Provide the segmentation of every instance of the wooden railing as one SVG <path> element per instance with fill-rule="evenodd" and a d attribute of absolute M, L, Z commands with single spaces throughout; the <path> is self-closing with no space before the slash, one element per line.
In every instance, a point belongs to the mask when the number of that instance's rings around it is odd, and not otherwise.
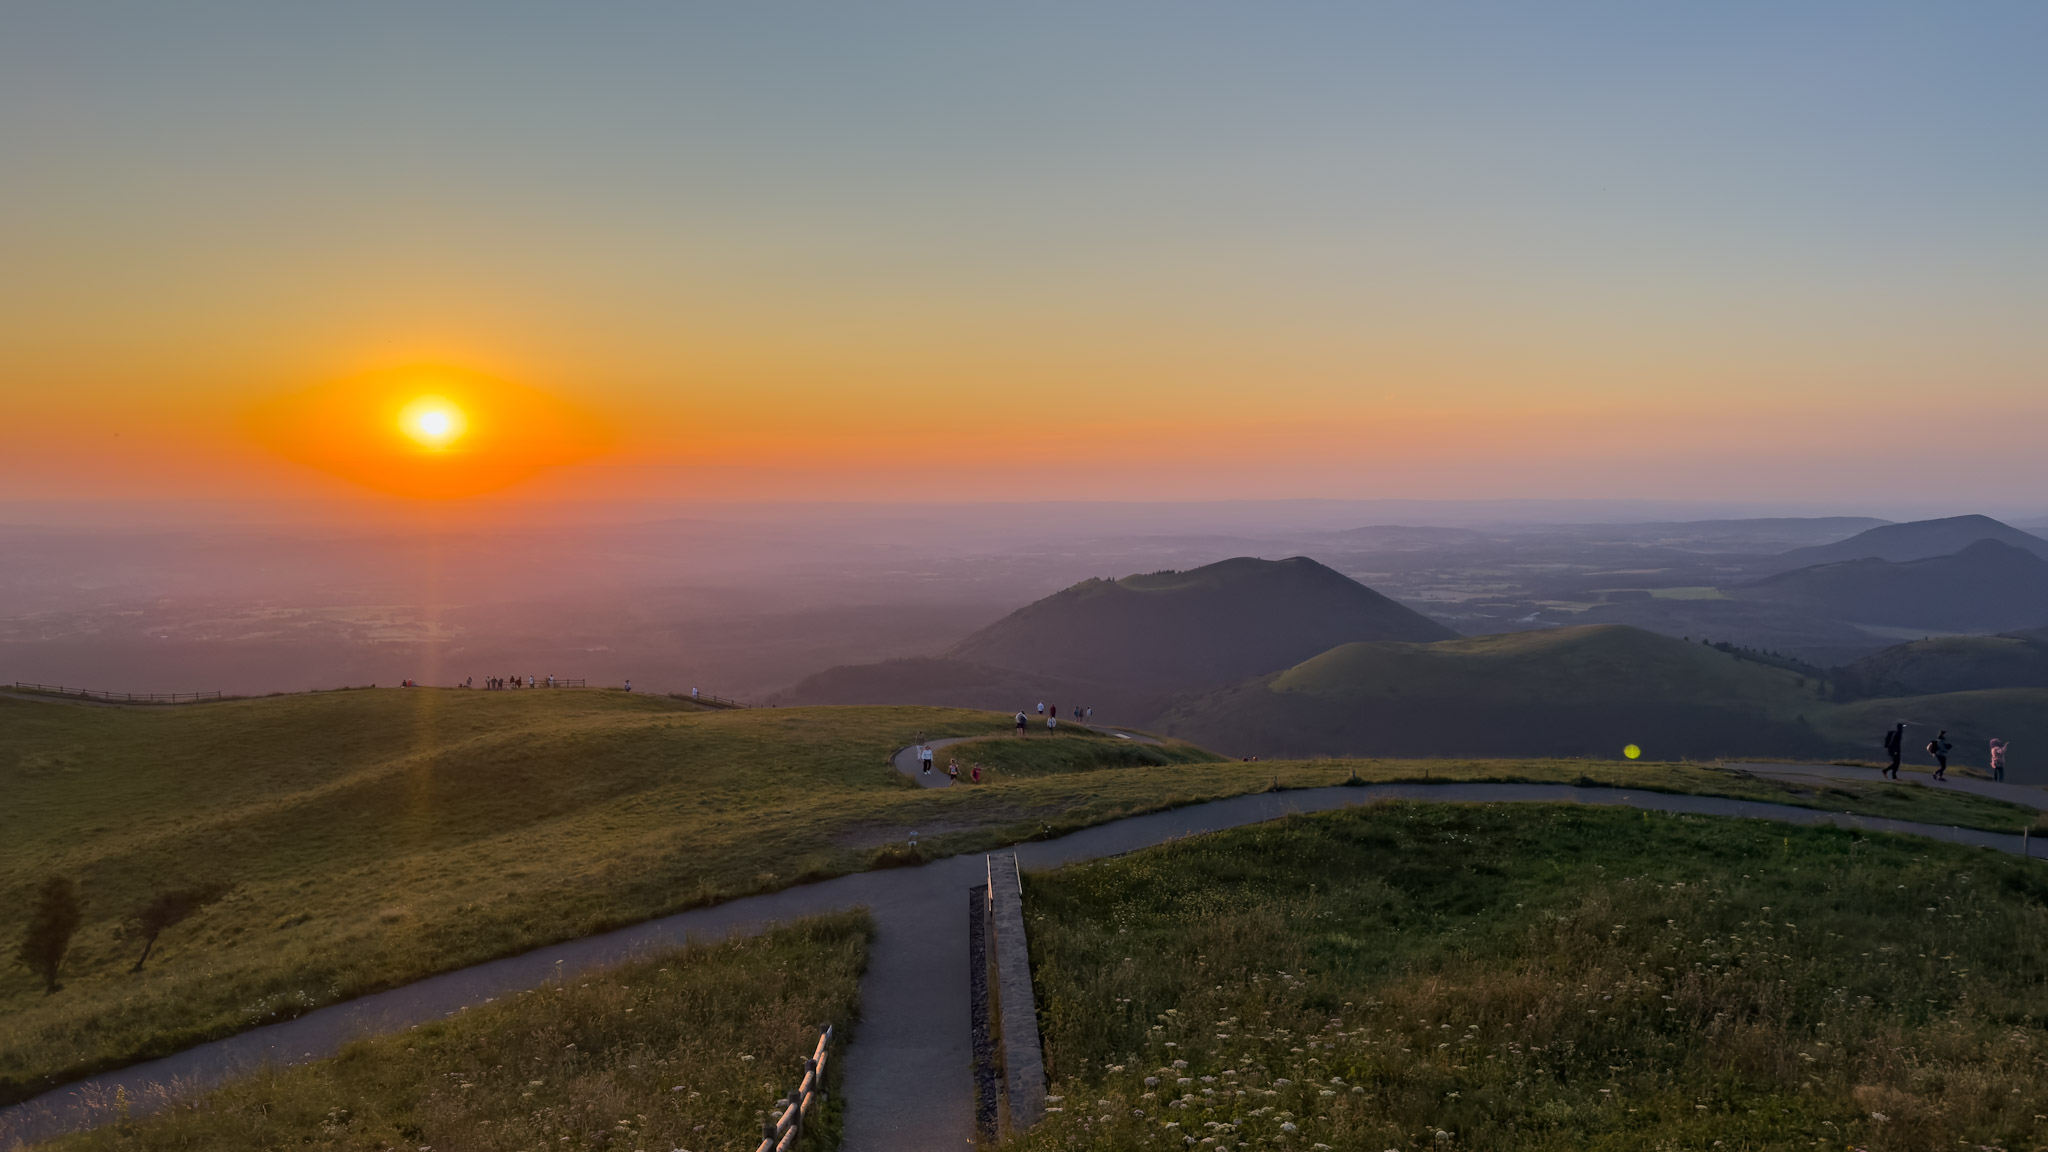
<path fill-rule="evenodd" d="M 69 697 L 121 703 L 179 703 L 197 701 L 226 699 L 220 691 L 184 693 L 138 694 L 109 692 L 23 682 L 14 682 L 15 690 Z"/>
<path fill-rule="evenodd" d="M 821 1034 L 812 1057 L 805 1061 L 803 1078 L 798 1088 L 777 1103 L 782 1106 L 763 1123 L 763 1137 L 756 1152 L 791 1152 L 799 1141 L 804 1118 L 823 1105 L 826 1097 L 825 1074 L 832 1028 L 828 1025 Z"/>

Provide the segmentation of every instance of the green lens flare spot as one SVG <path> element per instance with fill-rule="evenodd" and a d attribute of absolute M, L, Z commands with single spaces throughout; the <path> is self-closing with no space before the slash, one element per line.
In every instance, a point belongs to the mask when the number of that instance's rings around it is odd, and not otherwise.
<path fill-rule="evenodd" d="M 1632 743 L 1625 746 L 1623 753 L 1627 758 L 1632 760 L 1637 759 L 1641 756 L 1641 748 L 1637 745 Z"/>

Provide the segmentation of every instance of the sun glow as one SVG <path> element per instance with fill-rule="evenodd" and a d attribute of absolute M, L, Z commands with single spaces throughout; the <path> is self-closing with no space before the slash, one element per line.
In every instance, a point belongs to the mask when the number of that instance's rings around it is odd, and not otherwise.
<path fill-rule="evenodd" d="M 447 450 L 467 431 L 468 421 L 461 408 L 446 398 L 438 395 L 425 395 L 414 400 L 401 411 L 398 423 L 401 431 L 424 448 L 435 451 Z"/>
<path fill-rule="evenodd" d="M 255 438 L 281 455 L 373 490 L 416 499 L 457 499 L 505 489 L 549 470 L 606 453 L 611 438 L 595 419 L 573 405 L 525 385 L 454 368 L 425 366 L 389 370 L 342 380 L 279 398 L 250 413 L 250 429 Z"/>

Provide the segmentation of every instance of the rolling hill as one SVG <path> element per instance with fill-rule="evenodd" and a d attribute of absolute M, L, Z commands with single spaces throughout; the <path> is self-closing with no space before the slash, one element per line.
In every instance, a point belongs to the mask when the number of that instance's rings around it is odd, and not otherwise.
<path fill-rule="evenodd" d="M 1130 759 L 1129 742 L 1074 733 L 1011 742 L 997 781 L 928 793 L 890 767 L 891 754 L 917 737 L 1005 735 L 1002 715 L 926 708 L 711 710 L 659 695 L 593 690 L 506 692 L 370 689 L 149 708 L 0 694 L 0 930 L 10 952 L 0 976 L 0 1104 L 85 1072 L 155 1055 L 424 975 L 690 906 L 870 866 L 910 829 L 997 844 L 1201 787 L 1233 768 L 1170 745 L 1152 759 Z M 31 891 L 52 875 L 75 883 L 85 916 L 53 996 L 10 953 L 24 933 Z M 226 896 L 166 933 L 141 973 L 125 921 L 158 893 L 215 882 L 233 886 Z"/>
<path fill-rule="evenodd" d="M 1084 581 L 1033 603 L 960 641 L 936 659 L 837 667 L 803 681 L 777 698 L 792 703 L 946 702 L 957 705 L 1010 710 L 1038 700 L 1097 706 L 1109 701 L 1123 722 L 1142 723 L 1170 693 L 1211 688 L 1289 666 L 1338 644 L 1360 640 L 1431 641 L 1456 636 L 1452 630 L 1311 559 L 1301 556 L 1274 562 L 1242 556 L 1196 569 Z"/>
<path fill-rule="evenodd" d="M 1741 596 L 1797 606 L 1815 613 L 1865 624 L 1959 632 L 1997 632 L 2048 624 L 2048 561 L 2031 551 L 1991 538 L 1982 538 L 1953 554 L 1898 562 L 1874 558 L 1847 560 L 1784 572 L 1738 590 Z"/>
<path fill-rule="evenodd" d="M 1833 543 L 1796 549 L 1777 555 L 1774 563 L 1783 568 L 1797 568 L 1855 560 L 1874 559 L 1900 563 L 1956 554 L 1980 540 L 1992 539 L 2048 560 L 2048 541 L 1981 514 L 1952 517 L 1879 526 Z"/>
<path fill-rule="evenodd" d="M 1262 755 L 1485 756 L 1512 747 L 1527 755 L 1614 757 L 1629 742 L 1658 760 L 1756 754 L 1808 756 L 1824 755 L 1830 744 L 1808 722 L 1824 706 L 1817 682 L 1706 647 L 1624 626 L 1606 625 L 1466 638 L 1430 644 L 1373 642 L 1342 645 L 1293 667 L 1176 704 L 1164 718 L 1169 730 L 1228 753 Z"/>
<path fill-rule="evenodd" d="M 2048 688 L 2048 637 L 2021 635 L 1998 636 L 1942 636 L 1895 645 L 1834 671 L 1843 693 L 1855 697 L 1913 696 L 2005 688 Z"/>

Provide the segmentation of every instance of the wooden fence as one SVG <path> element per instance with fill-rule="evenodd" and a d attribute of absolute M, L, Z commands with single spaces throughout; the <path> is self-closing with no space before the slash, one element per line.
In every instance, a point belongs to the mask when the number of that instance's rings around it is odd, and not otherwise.
<path fill-rule="evenodd" d="M 826 1097 L 825 1074 L 832 1028 L 828 1025 L 821 1034 L 812 1057 L 804 1062 L 804 1075 L 799 1086 L 779 1103 L 782 1107 L 763 1124 L 763 1138 L 756 1152 L 791 1152 L 799 1141 L 804 1118 L 823 1105 Z"/>
<path fill-rule="evenodd" d="M 109 692 L 15 681 L 14 690 L 119 703 L 178 703 L 226 699 L 220 691 L 184 693 L 138 694 Z"/>

